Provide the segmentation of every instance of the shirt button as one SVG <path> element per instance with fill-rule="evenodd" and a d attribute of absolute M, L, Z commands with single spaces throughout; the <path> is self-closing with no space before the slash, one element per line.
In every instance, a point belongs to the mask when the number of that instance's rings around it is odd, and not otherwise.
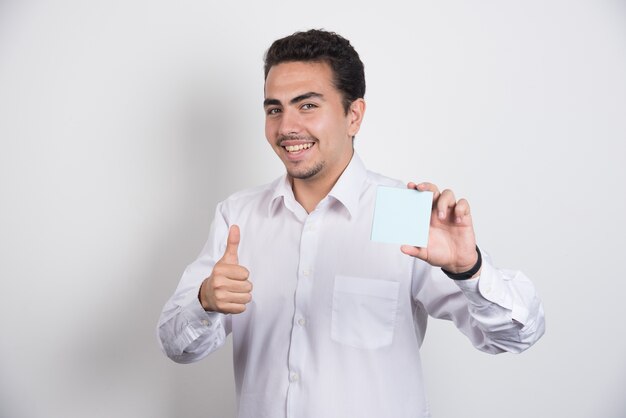
<path fill-rule="evenodd" d="M 295 382 L 298 381 L 299 377 L 297 373 L 291 373 L 289 377 L 289 379 L 291 382 Z"/>
<path fill-rule="evenodd" d="M 306 324 L 306 320 L 304 318 L 300 318 L 298 321 L 298 323 L 300 326 L 304 326 Z"/>
<path fill-rule="evenodd" d="M 311 274 L 311 270 L 310 269 L 306 269 L 304 270 L 303 270 L 302 274 L 307 277 Z"/>
<path fill-rule="evenodd" d="M 211 322 L 208 320 L 205 319 L 201 321 L 204 326 L 208 326 L 211 325 Z"/>

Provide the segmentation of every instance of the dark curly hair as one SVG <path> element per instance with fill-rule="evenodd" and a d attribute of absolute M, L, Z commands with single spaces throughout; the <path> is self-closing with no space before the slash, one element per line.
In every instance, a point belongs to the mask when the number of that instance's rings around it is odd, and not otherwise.
<path fill-rule="evenodd" d="M 265 63 L 264 70 L 266 79 L 271 67 L 280 63 L 297 61 L 324 62 L 330 65 L 334 76 L 334 86 L 342 93 L 344 110 L 347 114 L 351 104 L 354 100 L 364 97 L 365 87 L 364 66 L 357 53 L 348 40 L 333 32 L 312 29 L 304 32 L 297 32 L 289 36 L 274 41 L 266 53 L 264 59 Z"/>

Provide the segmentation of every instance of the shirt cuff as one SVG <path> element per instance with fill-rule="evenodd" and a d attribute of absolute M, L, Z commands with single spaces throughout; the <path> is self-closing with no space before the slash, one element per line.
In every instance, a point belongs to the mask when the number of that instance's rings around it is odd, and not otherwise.
<path fill-rule="evenodd" d="M 484 259 L 481 271 L 479 276 L 467 280 L 455 281 L 472 305 L 479 306 L 485 306 L 494 303 L 508 310 L 513 310 L 513 298 L 508 287 L 498 271 L 487 262 Z"/>
<path fill-rule="evenodd" d="M 190 291 L 190 295 L 185 298 L 181 307 L 181 312 L 185 319 L 185 327 L 183 331 L 179 336 L 179 347 L 186 347 L 204 334 L 216 331 L 221 325 L 221 318 L 222 314 L 218 312 L 209 312 L 205 311 L 200 302 L 196 293 Z"/>

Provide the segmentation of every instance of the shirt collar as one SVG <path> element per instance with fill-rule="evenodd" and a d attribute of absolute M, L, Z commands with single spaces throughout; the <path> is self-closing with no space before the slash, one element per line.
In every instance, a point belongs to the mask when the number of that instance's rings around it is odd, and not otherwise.
<path fill-rule="evenodd" d="M 356 216 L 359 205 L 359 200 L 362 190 L 362 186 L 367 176 L 367 171 L 362 161 L 356 152 L 353 153 L 352 159 L 331 190 L 328 195 L 343 205 L 349 213 L 350 217 Z M 291 185 L 286 174 L 275 181 L 274 190 L 269 203 L 268 210 L 270 216 L 274 214 L 281 200 L 288 209 L 295 213 L 295 199 Z"/>
<path fill-rule="evenodd" d="M 367 171 L 359 156 L 354 152 L 352 159 L 330 192 L 329 195 L 342 204 L 348 211 L 351 217 L 356 216 L 359 206 L 359 202 L 363 187 L 362 187 L 367 175 Z"/>
<path fill-rule="evenodd" d="M 286 174 L 285 174 L 274 181 L 274 190 L 268 205 L 268 211 L 269 217 L 276 213 L 280 203 L 282 201 L 287 208 L 293 212 L 295 209 L 294 205 L 295 201 L 295 197 L 290 183 Z"/>

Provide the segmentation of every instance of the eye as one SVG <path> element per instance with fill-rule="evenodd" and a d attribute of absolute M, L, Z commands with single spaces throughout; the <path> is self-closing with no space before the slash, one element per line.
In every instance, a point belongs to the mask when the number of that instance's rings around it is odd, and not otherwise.
<path fill-rule="evenodd" d="M 269 108 L 267 109 L 266 110 L 266 114 L 269 116 L 279 114 L 281 110 L 278 108 Z"/>
<path fill-rule="evenodd" d="M 312 103 L 306 103 L 301 106 L 302 111 L 303 110 L 310 110 L 318 107 L 318 106 Z"/>

